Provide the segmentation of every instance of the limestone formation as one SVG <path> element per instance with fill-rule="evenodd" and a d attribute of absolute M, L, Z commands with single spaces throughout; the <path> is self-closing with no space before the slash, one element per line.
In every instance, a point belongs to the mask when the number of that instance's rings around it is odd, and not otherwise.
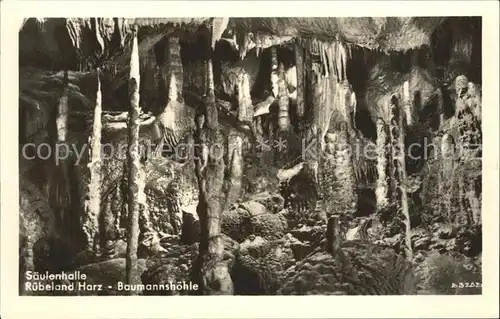
<path fill-rule="evenodd" d="M 90 181 L 88 186 L 87 195 L 85 202 L 85 214 L 83 227 L 86 237 L 87 245 L 87 249 L 92 250 L 97 254 L 99 253 L 99 220 L 101 201 L 101 127 L 102 101 L 101 84 L 98 76 L 97 81 L 97 92 L 96 103 L 94 111 L 94 115 L 92 133 L 89 138 L 89 142 L 90 146 L 89 151 L 89 157 Z"/>
<path fill-rule="evenodd" d="M 128 132 L 129 140 L 128 145 L 129 149 L 127 153 L 128 167 L 128 228 L 126 266 L 126 280 L 128 284 L 138 283 L 137 262 L 137 254 L 139 235 L 140 193 L 140 180 L 139 176 L 141 168 L 139 149 L 139 128 L 138 124 L 140 111 L 139 100 L 139 85 L 140 81 L 139 64 L 139 56 L 137 40 L 137 35 L 134 36 L 132 55 L 130 63 L 130 104 L 129 113 Z M 134 290 L 129 293 L 134 294 Z"/>

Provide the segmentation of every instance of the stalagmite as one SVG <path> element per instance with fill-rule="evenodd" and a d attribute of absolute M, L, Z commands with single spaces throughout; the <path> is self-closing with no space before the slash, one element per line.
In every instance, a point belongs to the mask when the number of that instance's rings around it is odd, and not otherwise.
<path fill-rule="evenodd" d="M 443 163 L 443 176 L 447 179 L 451 178 L 453 170 L 455 151 L 455 145 L 454 140 L 452 135 L 446 134 L 442 136 L 441 147 L 441 155 Z"/>
<path fill-rule="evenodd" d="M 382 118 L 377 119 L 377 139 L 376 143 L 377 151 L 377 176 L 378 176 L 375 193 L 376 197 L 377 207 L 377 212 L 383 212 L 387 210 L 389 206 L 389 201 L 388 194 L 389 190 L 388 175 L 387 176 L 388 168 L 388 151 L 387 147 L 389 141 L 387 131 L 387 127 Z"/>
<path fill-rule="evenodd" d="M 445 121 L 444 103 L 443 99 L 443 95 L 441 89 L 437 89 L 436 92 L 437 104 L 437 108 L 439 116 L 439 122 L 438 127 L 440 127 Z"/>
<path fill-rule="evenodd" d="M 57 105 L 55 122 L 56 124 L 57 135 L 55 139 L 55 151 L 53 156 L 56 156 L 56 165 L 54 173 L 51 177 L 49 185 L 50 195 L 50 203 L 54 208 L 56 220 L 56 223 L 63 225 L 71 202 L 71 196 L 68 172 L 68 148 L 59 146 L 67 146 L 66 141 L 68 133 L 68 127 L 69 99 L 68 95 L 69 91 L 69 79 L 68 72 L 65 70 L 61 97 L 60 97 Z"/>
<path fill-rule="evenodd" d="M 468 92 L 469 98 L 471 103 L 470 103 L 475 119 L 478 123 L 481 123 L 482 105 L 482 101 L 480 93 L 478 88 L 474 83 L 470 82 L 468 84 Z"/>
<path fill-rule="evenodd" d="M 446 133 L 441 139 L 441 150 L 440 152 L 442 164 L 442 169 L 439 173 L 438 186 L 438 191 L 441 196 L 439 198 L 439 208 L 442 215 L 448 216 L 450 224 L 455 222 L 452 210 L 452 198 L 451 196 L 454 179 L 455 149 L 455 145 L 453 137 Z"/>
<path fill-rule="evenodd" d="M 470 96 L 469 87 L 469 82 L 465 76 L 459 76 L 456 80 L 456 89 L 457 97 L 455 111 L 459 133 L 458 140 L 464 151 L 463 157 L 468 159 L 470 157 L 474 158 L 482 142 L 480 127 L 480 124 L 477 120 L 477 118 L 474 113 L 476 106 L 472 103 L 477 102 L 474 98 Z"/>
<path fill-rule="evenodd" d="M 312 150 L 312 154 L 305 153 L 303 156 L 309 167 L 313 170 L 316 182 L 317 182 L 321 193 L 321 167 L 320 162 L 322 159 L 321 155 L 325 145 L 324 140 L 325 133 L 323 122 L 325 122 L 324 115 L 325 105 L 325 94 L 324 79 L 319 71 L 315 68 L 313 63 L 311 68 L 309 71 L 311 80 L 309 83 L 312 94 L 311 100 L 313 115 L 313 122 L 308 132 L 308 136 L 306 137 L 307 143 L 311 143 L 315 146 Z"/>
<path fill-rule="evenodd" d="M 271 76 L 270 78 L 272 91 L 275 98 L 276 97 L 277 98 L 279 93 L 278 90 L 278 79 L 279 81 L 278 74 L 278 65 L 277 48 L 275 47 L 271 47 Z"/>
<path fill-rule="evenodd" d="M 406 124 L 410 126 L 411 125 L 413 124 L 413 117 L 414 117 L 413 113 L 413 109 L 411 103 L 410 93 L 409 88 L 409 82 L 405 81 L 403 85 L 403 106 L 405 114 L 406 122 Z"/>
<path fill-rule="evenodd" d="M 349 140 L 349 133 L 347 127 L 341 125 L 337 133 L 337 142 L 335 154 L 336 163 L 334 172 L 336 181 L 338 202 L 336 208 L 339 214 L 354 214 L 357 209 L 357 191 L 352 156 L 351 144 Z"/>
<path fill-rule="evenodd" d="M 147 177 L 146 174 L 145 165 L 140 164 L 138 168 L 138 173 L 136 178 L 137 192 L 137 201 L 139 212 L 139 231 L 142 238 L 141 242 L 141 246 L 145 248 L 150 252 L 154 254 L 160 252 L 164 252 L 165 250 L 160 244 L 158 234 L 154 230 L 150 218 L 149 206 L 147 202 L 147 197 L 145 191 L 146 181 Z"/>
<path fill-rule="evenodd" d="M 334 215 L 328 219 L 326 235 L 327 239 L 327 251 L 332 254 L 333 257 L 337 258 L 342 252 L 340 247 L 342 242 L 341 234 L 340 219 L 338 215 Z"/>
<path fill-rule="evenodd" d="M 67 95 L 68 87 L 68 73 L 69 72 L 65 71 L 64 76 L 65 76 L 63 94 L 60 99 L 58 105 L 56 122 L 57 132 L 57 140 L 61 142 L 65 142 L 66 140 L 68 128 L 67 126 L 68 122 L 68 116 L 69 112 L 68 107 L 68 93 Z"/>
<path fill-rule="evenodd" d="M 351 124 L 354 129 L 357 129 L 356 122 L 357 102 L 358 104 L 355 92 L 353 91 L 351 94 L 351 100 L 350 98 L 351 104 L 351 110 L 352 114 L 351 116 L 352 120 L 352 124 Z"/>
<path fill-rule="evenodd" d="M 243 165 L 243 156 L 242 151 L 243 141 L 240 133 L 233 129 L 228 138 L 228 150 L 229 178 L 229 184 L 228 184 L 226 200 L 224 209 L 227 209 L 240 198 L 242 189 Z"/>
<path fill-rule="evenodd" d="M 407 180 L 405 160 L 404 131 L 403 118 L 400 113 L 400 107 L 398 99 L 394 94 L 389 102 L 390 118 L 390 137 L 392 145 L 392 158 L 393 164 L 392 181 L 391 185 L 393 192 L 392 200 L 396 203 L 396 214 L 395 218 L 399 219 L 404 225 L 404 245 L 405 257 L 412 263 L 413 257 L 410 234 L 411 227 L 410 222 L 407 191 L 406 190 Z"/>
<path fill-rule="evenodd" d="M 336 162 L 336 152 L 337 136 L 335 128 L 330 128 L 325 137 L 325 149 L 324 156 L 320 156 L 319 160 L 321 167 L 319 171 L 319 189 L 321 189 L 321 193 L 323 200 L 323 206 L 327 215 L 330 216 L 336 212 L 336 208 L 337 184 L 335 172 Z"/>
<path fill-rule="evenodd" d="M 455 111 L 459 133 L 458 137 L 458 141 L 461 153 L 460 156 L 460 166 L 462 170 L 477 171 L 476 176 L 467 177 L 464 172 L 461 174 L 459 182 L 460 186 L 460 200 L 468 217 L 469 222 L 477 224 L 481 223 L 481 213 L 480 200 L 476 185 L 480 183 L 480 179 L 481 161 L 480 162 L 482 140 L 481 125 L 474 111 L 479 107 L 480 101 L 474 94 L 478 95 L 473 88 L 473 92 L 470 92 L 470 86 L 467 78 L 464 75 L 456 77 L 455 86 L 457 97 L 456 102 Z"/>
<path fill-rule="evenodd" d="M 238 84 L 237 82 L 238 90 L 238 120 L 242 122 L 251 123 L 253 120 L 253 107 L 250 92 L 249 75 L 243 70 L 238 76 Z"/>
<path fill-rule="evenodd" d="M 126 283 L 131 284 L 135 283 L 139 280 L 138 275 L 137 255 L 139 231 L 140 196 L 139 192 L 140 188 L 139 182 L 140 166 L 139 141 L 139 117 L 140 113 L 139 100 L 140 75 L 139 71 L 139 57 L 137 37 L 137 30 L 134 35 L 130 65 L 129 88 L 130 103 L 129 108 L 128 139 L 128 144 L 129 148 L 127 153 L 128 167 L 128 222 L 126 262 Z M 137 293 L 131 289 L 130 294 Z"/>
<path fill-rule="evenodd" d="M 305 82 L 304 84 L 305 79 L 304 56 L 304 49 L 300 43 L 296 42 L 294 47 L 295 59 L 296 70 L 297 88 L 296 86 L 297 94 L 297 115 L 299 119 L 304 116 L 305 108 Z"/>
<path fill-rule="evenodd" d="M 168 37 L 167 44 L 165 50 L 165 60 L 163 63 L 163 77 L 166 87 L 165 86 L 166 92 L 170 92 L 170 80 L 173 74 L 175 74 L 176 82 L 177 101 L 183 102 L 183 69 L 181 57 L 179 38 L 175 37 Z"/>
<path fill-rule="evenodd" d="M 281 62 L 278 72 L 279 76 L 278 87 L 278 94 L 279 98 L 278 103 L 279 110 L 278 115 L 278 127 L 280 131 L 285 131 L 289 130 L 290 126 L 289 107 L 289 99 L 287 86 L 284 77 L 284 66 Z"/>
<path fill-rule="evenodd" d="M 200 292 L 204 294 L 233 294 L 233 284 L 228 270 L 228 266 L 223 260 L 224 245 L 221 236 L 221 213 L 225 201 L 223 188 L 225 167 L 223 155 L 225 149 L 219 149 L 225 145 L 223 136 L 218 125 L 218 114 L 215 102 L 215 95 L 213 89 L 209 84 L 213 79 L 212 66 L 207 66 L 208 81 L 206 85 L 207 93 L 203 111 L 197 114 L 197 127 L 195 133 L 195 143 L 202 148 L 195 151 L 198 153 L 195 159 L 199 189 L 199 201 L 197 209 L 200 225 L 200 235 L 199 256 L 195 267 L 195 276 L 200 286 Z M 209 60 L 209 64 L 213 63 Z"/>
<path fill-rule="evenodd" d="M 84 204 L 85 212 L 83 224 L 83 229 L 86 237 L 87 245 L 87 249 L 92 250 L 95 254 L 99 254 L 99 217 L 101 201 L 101 131 L 102 127 L 101 122 L 102 104 L 101 86 L 99 78 L 99 70 L 97 70 L 97 84 L 96 103 L 94 111 L 94 115 L 92 132 L 89 141 L 90 146 L 89 151 L 89 162 L 88 167 L 90 171 L 90 180 L 88 185 L 87 194 Z"/>

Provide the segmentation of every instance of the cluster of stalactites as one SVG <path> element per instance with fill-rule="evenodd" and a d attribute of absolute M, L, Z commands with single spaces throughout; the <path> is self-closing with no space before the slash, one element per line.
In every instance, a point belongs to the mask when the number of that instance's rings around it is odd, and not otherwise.
<path fill-rule="evenodd" d="M 323 71 L 326 77 L 335 76 L 339 82 L 347 79 L 347 61 L 352 55 L 352 48 L 350 44 L 345 44 L 338 40 L 330 41 L 323 41 L 315 39 L 308 39 L 303 42 L 306 48 L 311 54 L 319 56 L 323 67 Z"/>
<path fill-rule="evenodd" d="M 221 38 L 230 44 L 233 48 L 239 52 L 240 59 L 242 60 L 245 58 L 249 51 L 255 48 L 257 57 L 261 54 L 264 49 L 283 44 L 283 43 L 291 41 L 294 38 L 291 36 L 276 36 L 265 34 L 253 33 L 242 30 L 229 30 L 229 33 L 233 36 L 230 38 Z"/>

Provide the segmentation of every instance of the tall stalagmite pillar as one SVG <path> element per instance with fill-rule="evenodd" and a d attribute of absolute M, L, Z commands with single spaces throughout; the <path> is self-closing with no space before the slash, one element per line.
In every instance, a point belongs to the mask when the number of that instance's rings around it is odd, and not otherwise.
<path fill-rule="evenodd" d="M 403 105 L 405 114 L 406 122 L 407 125 L 410 126 L 413 124 L 414 113 L 413 112 L 413 108 L 410 96 L 409 86 L 409 82 L 405 81 L 403 85 Z"/>
<path fill-rule="evenodd" d="M 453 137 L 451 135 L 445 134 L 441 139 L 441 144 L 440 159 L 442 164 L 442 168 L 439 172 L 438 181 L 438 191 L 440 195 L 439 200 L 439 206 L 440 214 L 448 216 L 450 224 L 455 224 L 455 219 L 454 212 L 452 208 L 452 187 L 454 182 L 455 156 L 455 145 Z"/>
<path fill-rule="evenodd" d="M 349 136 L 348 127 L 341 124 L 337 132 L 338 142 L 335 154 L 336 162 L 335 171 L 335 177 L 337 184 L 337 196 L 338 200 L 337 209 L 340 214 L 354 214 L 357 209 L 357 190 L 352 158 L 353 154 L 352 153 L 351 144 L 349 140 Z"/>
<path fill-rule="evenodd" d="M 376 142 L 377 154 L 377 174 L 378 178 L 376 184 L 376 188 L 375 192 L 377 205 L 377 212 L 381 213 L 387 211 L 389 204 L 389 189 L 388 172 L 389 160 L 390 160 L 388 151 L 389 141 L 387 129 L 387 125 L 385 123 L 382 118 L 378 118 L 376 126 L 377 126 L 377 138 Z"/>
<path fill-rule="evenodd" d="M 243 70 L 238 76 L 238 81 L 237 85 L 238 89 L 238 120 L 242 122 L 249 123 L 253 123 L 253 118 L 254 112 L 251 98 L 250 91 L 249 75 Z"/>
<path fill-rule="evenodd" d="M 290 128 L 289 105 L 289 101 L 288 90 L 285 78 L 285 72 L 283 63 L 281 63 L 278 70 L 278 105 L 279 109 L 278 116 L 278 127 L 280 131 L 288 131 Z"/>
<path fill-rule="evenodd" d="M 406 150 L 404 142 L 404 131 L 403 118 L 401 115 L 399 102 L 397 97 L 393 95 L 389 103 L 390 117 L 390 137 L 392 145 L 392 156 L 393 166 L 392 179 L 393 183 L 391 183 L 393 194 L 392 199 L 396 204 L 396 216 L 393 217 L 403 224 L 404 240 L 404 248 L 405 256 L 411 263 L 413 257 L 410 233 L 411 227 L 410 222 L 407 193 L 406 188 L 407 181 L 405 160 Z"/>
<path fill-rule="evenodd" d="M 90 162 L 88 165 L 90 172 L 90 179 L 87 190 L 87 195 L 84 203 L 85 215 L 84 214 L 83 228 L 86 238 L 88 250 L 93 250 L 94 254 L 99 254 L 99 218 L 101 199 L 101 137 L 102 125 L 101 121 L 102 107 L 102 100 L 101 87 L 99 77 L 99 69 L 97 69 L 97 84 L 96 103 L 94 111 L 94 115 L 92 132 L 89 138 L 89 142 L 90 146 L 89 151 L 89 158 Z"/>
<path fill-rule="evenodd" d="M 64 79 L 61 96 L 58 101 L 56 119 L 55 118 L 57 134 L 55 141 L 55 149 L 54 153 L 59 153 L 59 158 L 56 159 L 56 164 L 55 171 L 51 178 L 50 187 L 50 203 L 54 210 L 56 224 L 63 229 L 67 228 L 66 222 L 68 222 L 67 217 L 69 216 L 68 212 L 71 201 L 70 182 L 68 174 L 68 169 L 69 161 L 67 158 L 69 150 L 67 146 L 68 125 L 69 101 L 68 93 L 69 89 L 69 79 L 68 72 L 64 71 Z M 70 234 L 63 234 L 66 236 L 70 236 Z"/>
<path fill-rule="evenodd" d="M 307 133 L 306 140 L 307 143 L 303 143 L 303 149 L 307 149 L 308 147 L 312 146 L 311 152 L 304 152 L 304 159 L 308 165 L 314 172 L 314 177 L 319 189 L 319 197 L 323 199 L 322 180 L 322 175 L 321 173 L 322 167 L 324 143 L 321 122 L 319 119 L 321 116 L 321 109 L 324 108 L 324 91 L 322 75 L 316 70 L 310 70 L 310 74 L 311 80 L 309 84 L 312 93 L 311 102 L 314 115 L 313 116 L 313 122 Z"/>
<path fill-rule="evenodd" d="M 295 60 L 297 76 L 297 115 L 300 120 L 303 117 L 305 112 L 305 79 L 304 56 L 304 49 L 302 45 L 297 41 L 296 41 L 294 46 Z"/>
<path fill-rule="evenodd" d="M 241 195 L 242 188 L 243 166 L 244 166 L 243 159 L 243 142 L 242 138 L 237 130 L 233 130 L 229 133 L 228 142 L 228 159 L 227 163 L 229 164 L 229 182 L 227 190 L 226 203 L 224 209 L 229 209 L 229 207 L 239 199 Z"/>
<path fill-rule="evenodd" d="M 199 187 L 199 201 L 197 209 L 200 223 L 200 238 L 199 255 L 195 269 L 196 276 L 203 294 L 233 294 L 233 286 L 227 265 L 223 260 L 224 245 L 221 236 L 221 214 L 225 199 L 223 187 L 225 166 L 224 161 L 224 138 L 218 126 L 218 114 L 215 102 L 212 62 L 209 58 L 206 69 L 208 81 L 205 86 L 207 90 L 204 108 L 197 116 L 197 126 L 195 134 L 195 143 L 201 147 L 197 150 L 196 163 L 196 171 Z M 209 48 L 210 56 L 212 51 Z"/>
<path fill-rule="evenodd" d="M 279 79 L 278 74 L 278 63 L 277 48 L 274 46 L 270 48 L 271 54 L 271 77 L 270 79 L 273 96 L 277 98 L 279 93 L 278 88 L 278 83 Z"/>
<path fill-rule="evenodd" d="M 473 86 L 464 75 L 456 77 L 455 86 L 457 97 L 455 111 L 459 133 L 458 138 L 458 143 L 460 151 L 460 166 L 461 170 L 476 171 L 476 176 L 471 176 L 467 177 L 465 173 L 461 174 L 461 179 L 459 180 L 460 190 L 460 200 L 463 206 L 464 213 L 466 213 L 470 224 L 481 224 L 481 218 L 480 195 L 476 188 L 481 182 L 481 178 L 480 174 L 481 168 L 481 155 L 482 138 L 481 125 L 474 111 L 481 109 L 480 100 L 477 96 Z"/>
<path fill-rule="evenodd" d="M 324 209 L 327 215 L 330 216 L 336 212 L 337 202 L 336 204 L 337 188 L 337 182 L 335 173 L 335 169 L 337 165 L 336 158 L 336 150 L 338 139 L 335 128 L 330 128 L 325 137 L 325 149 L 319 160 L 320 167 L 319 172 L 321 172 L 319 179 L 319 186 L 323 200 L 323 205 L 322 209 Z"/>
<path fill-rule="evenodd" d="M 139 72 L 139 57 L 137 37 L 137 32 L 135 29 L 130 65 L 129 88 L 130 103 L 129 108 L 128 137 L 128 144 L 129 148 L 127 153 L 128 169 L 128 215 L 126 265 L 126 280 L 129 285 L 138 281 L 137 255 L 139 232 L 140 192 L 140 185 L 139 175 L 141 169 L 139 147 L 139 117 L 140 113 L 139 98 L 140 73 Z M 137 293 L 132 290 L 130 294 Z"/>

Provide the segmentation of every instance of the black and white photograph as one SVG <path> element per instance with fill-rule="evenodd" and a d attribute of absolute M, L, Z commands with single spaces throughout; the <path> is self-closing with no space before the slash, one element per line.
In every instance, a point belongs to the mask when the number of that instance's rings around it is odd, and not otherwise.
<path fill-rule="evenodd" d="M 302 18 L 27 18 L 19 32 L 19 67 L 20 295 L 188 295 L 192 294 L 267 295 L 481 294 L 481 202 L 482 190 L 481 69 L 481 17 Z"/>
<path fill-rule="evenodd" d="M 233 296 L 306 296 L 430 296 L 481 295 L 488 284 L 483 271 L 483 214 L 498 214 L 498 206 L 485 211 L 483 194 L 493 192 L 484 179 L 499 172 L 484 171 L 485 141 L 483 91 L 485 65 L 484 21 L 481 15 L 440 16 L 423 14 L 356 16 L 282 16 L 276 11 L 258 16 L 173 16 L 148 16 L 24 17 L 18 28 L 18 78 L 16 131 L 4 138 L 17 140 L 17 184 L 3 184 L 1 189 L 18 202 L 18 210 L 7 213 L 18 221 L 17 238 L 1 236 L 13 247 L 18 239 L 17 296 L 33 297 L 128 296 Z"/>

